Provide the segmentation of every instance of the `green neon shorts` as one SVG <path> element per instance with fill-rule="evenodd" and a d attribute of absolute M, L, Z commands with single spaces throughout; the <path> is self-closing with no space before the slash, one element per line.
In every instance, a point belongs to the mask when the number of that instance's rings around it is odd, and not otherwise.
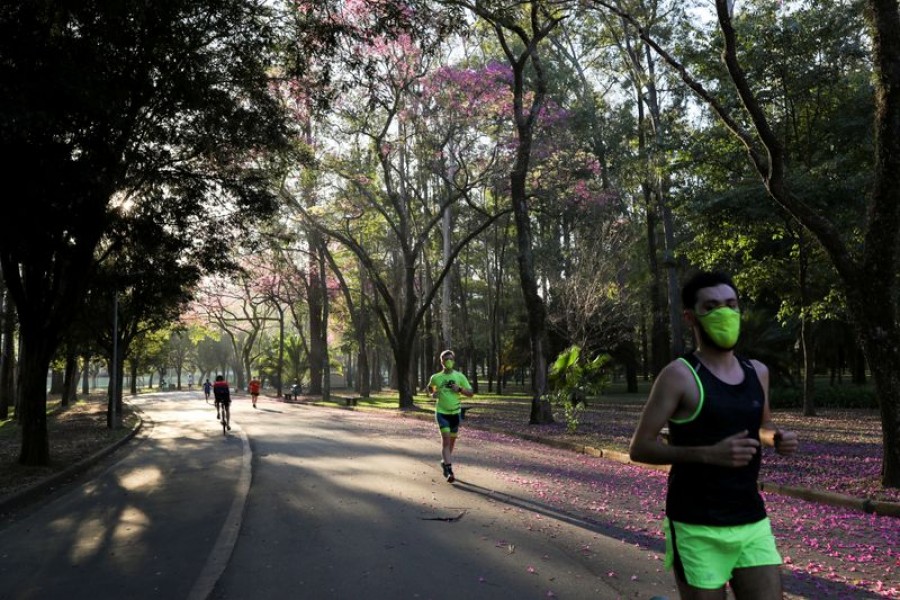
<path fill-rule="evenodd" d="M 676 570 L 680 578 L 693 587 L 703 589 L 720 589 L 731 579 L 733 570 L 743 568 L 782 564 L 782 558 L 777 550 L 769 519 L 765 518 L 757 522 L 736 526 L 712 526 L 688 524 L 665 519 L 666 549 L 665 566 Z"/>

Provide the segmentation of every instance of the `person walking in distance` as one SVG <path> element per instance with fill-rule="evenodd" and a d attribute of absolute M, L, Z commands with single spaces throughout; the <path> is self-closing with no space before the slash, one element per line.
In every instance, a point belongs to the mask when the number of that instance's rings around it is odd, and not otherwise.
<path fill-rule="evenodd" d="M 257 377 L 253 377 L 248 385 L 248 390 L 251 396 L 253 408 L 257 408 L 257 399 L 260 392 L 261 383 Z"/>
<path fill-rule="evenodd" d="M 461 372 L 454 370 L 455 362 L 455 354 L 450 350 L 445 350 L 440 355 L 440 361 L 443 369 L 431 376 L 428 385 L 432 398 L 436 399 L 435 410 L 435 418 L 441 435 L 442 445 L 442 457 L 441 464 L 444 478 L 451 483 L 455 481 L 455 477 L 452 467 L 452 456 L 457 438 L 460 422 L 464 415 L 465 410 L 460 408 L 460 394 L 471 398 L 474 394 L 466 377 Z"/>
<path fill-rule="evenodd" d="M 725 600 L 728 582 L 737 600 L 774 600 L 782 598 L 781 561 L 758 484 L 762 445 L 772 447 L 780 454 L 790 455 L 799 448 L 796 433 L 778 429 L 772 421 L 768 402 L 769 372 L 764 364 L 734 354 L 740 331 L 740 308 L 737 288 L 727 274 L 716 272 L 699 272 L 683 286 L 682 301 L 685 321 L 693 330 L 697 349 L 665 366 L 656 378 L 629 447 L 631 460 L 651 464 L 671 464 L 665 508 L 666 566 L 673 569 L 682 600 Z M 660 439 L 660 432 L 667 425 L 669 430 L 668 444 Z"/>
<path fill-rule="evenodd" d="M 213 387 L 213 392 L 217 408 L 217 413 L 221 410 L 221 422 L 223 426 L 223 433 L 227 430 L 231 430 L 230 423 L 230 409 L 231 399 L 229 386 L 223 375 L 216 375 Z"/>

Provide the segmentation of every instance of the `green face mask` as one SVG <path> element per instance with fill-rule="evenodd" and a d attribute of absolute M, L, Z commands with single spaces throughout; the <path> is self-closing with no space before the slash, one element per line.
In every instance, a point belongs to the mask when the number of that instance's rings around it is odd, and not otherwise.
<path fill-rule="evenodd" d="M 736 344 L 740 333 L 740 310 L 723 306 L 712 310 L 704 315 L 696 315 L 702 328 L 713 342 L 722 349 L 729 350 L 733 348 Z"/>
<path fill-rule="evenodd" d="M 448 359 L 444 361 L 444 364 L 445 368 L 449 369 L 453 369 L 455 362 L 453 359 Z"/>

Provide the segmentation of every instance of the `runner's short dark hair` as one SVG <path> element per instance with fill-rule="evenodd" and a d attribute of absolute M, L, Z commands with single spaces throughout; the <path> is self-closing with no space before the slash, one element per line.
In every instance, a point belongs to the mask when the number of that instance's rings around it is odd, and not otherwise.
<path fill-rule="evenodd" d="M 685 309 L 694 309 L 697 301 L 698 291 L 703 288 L 712 287 L 723 284 L 727 285 L 733 289 L 739 298 L 739 294 L 738 290 L 730 276 L 723 272 L 719 271 L 701 271 L 692 276 L 683 286 L 681 295 L 682 307 Z"/>

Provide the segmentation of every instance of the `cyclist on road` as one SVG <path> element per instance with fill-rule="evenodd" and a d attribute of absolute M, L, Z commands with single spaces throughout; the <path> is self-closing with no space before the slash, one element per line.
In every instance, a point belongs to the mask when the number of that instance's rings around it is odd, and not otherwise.
<path fill-rule="evenodd" d="M 230 424 L 230 409 L 231 399 L 229 386 L 223 375 L 216 375 L 213 387 L 213 392 L 217 409 L 217 414 L 221 414 L 220 419 L 223 426 L 223 432 L 231 429 Z"/>

